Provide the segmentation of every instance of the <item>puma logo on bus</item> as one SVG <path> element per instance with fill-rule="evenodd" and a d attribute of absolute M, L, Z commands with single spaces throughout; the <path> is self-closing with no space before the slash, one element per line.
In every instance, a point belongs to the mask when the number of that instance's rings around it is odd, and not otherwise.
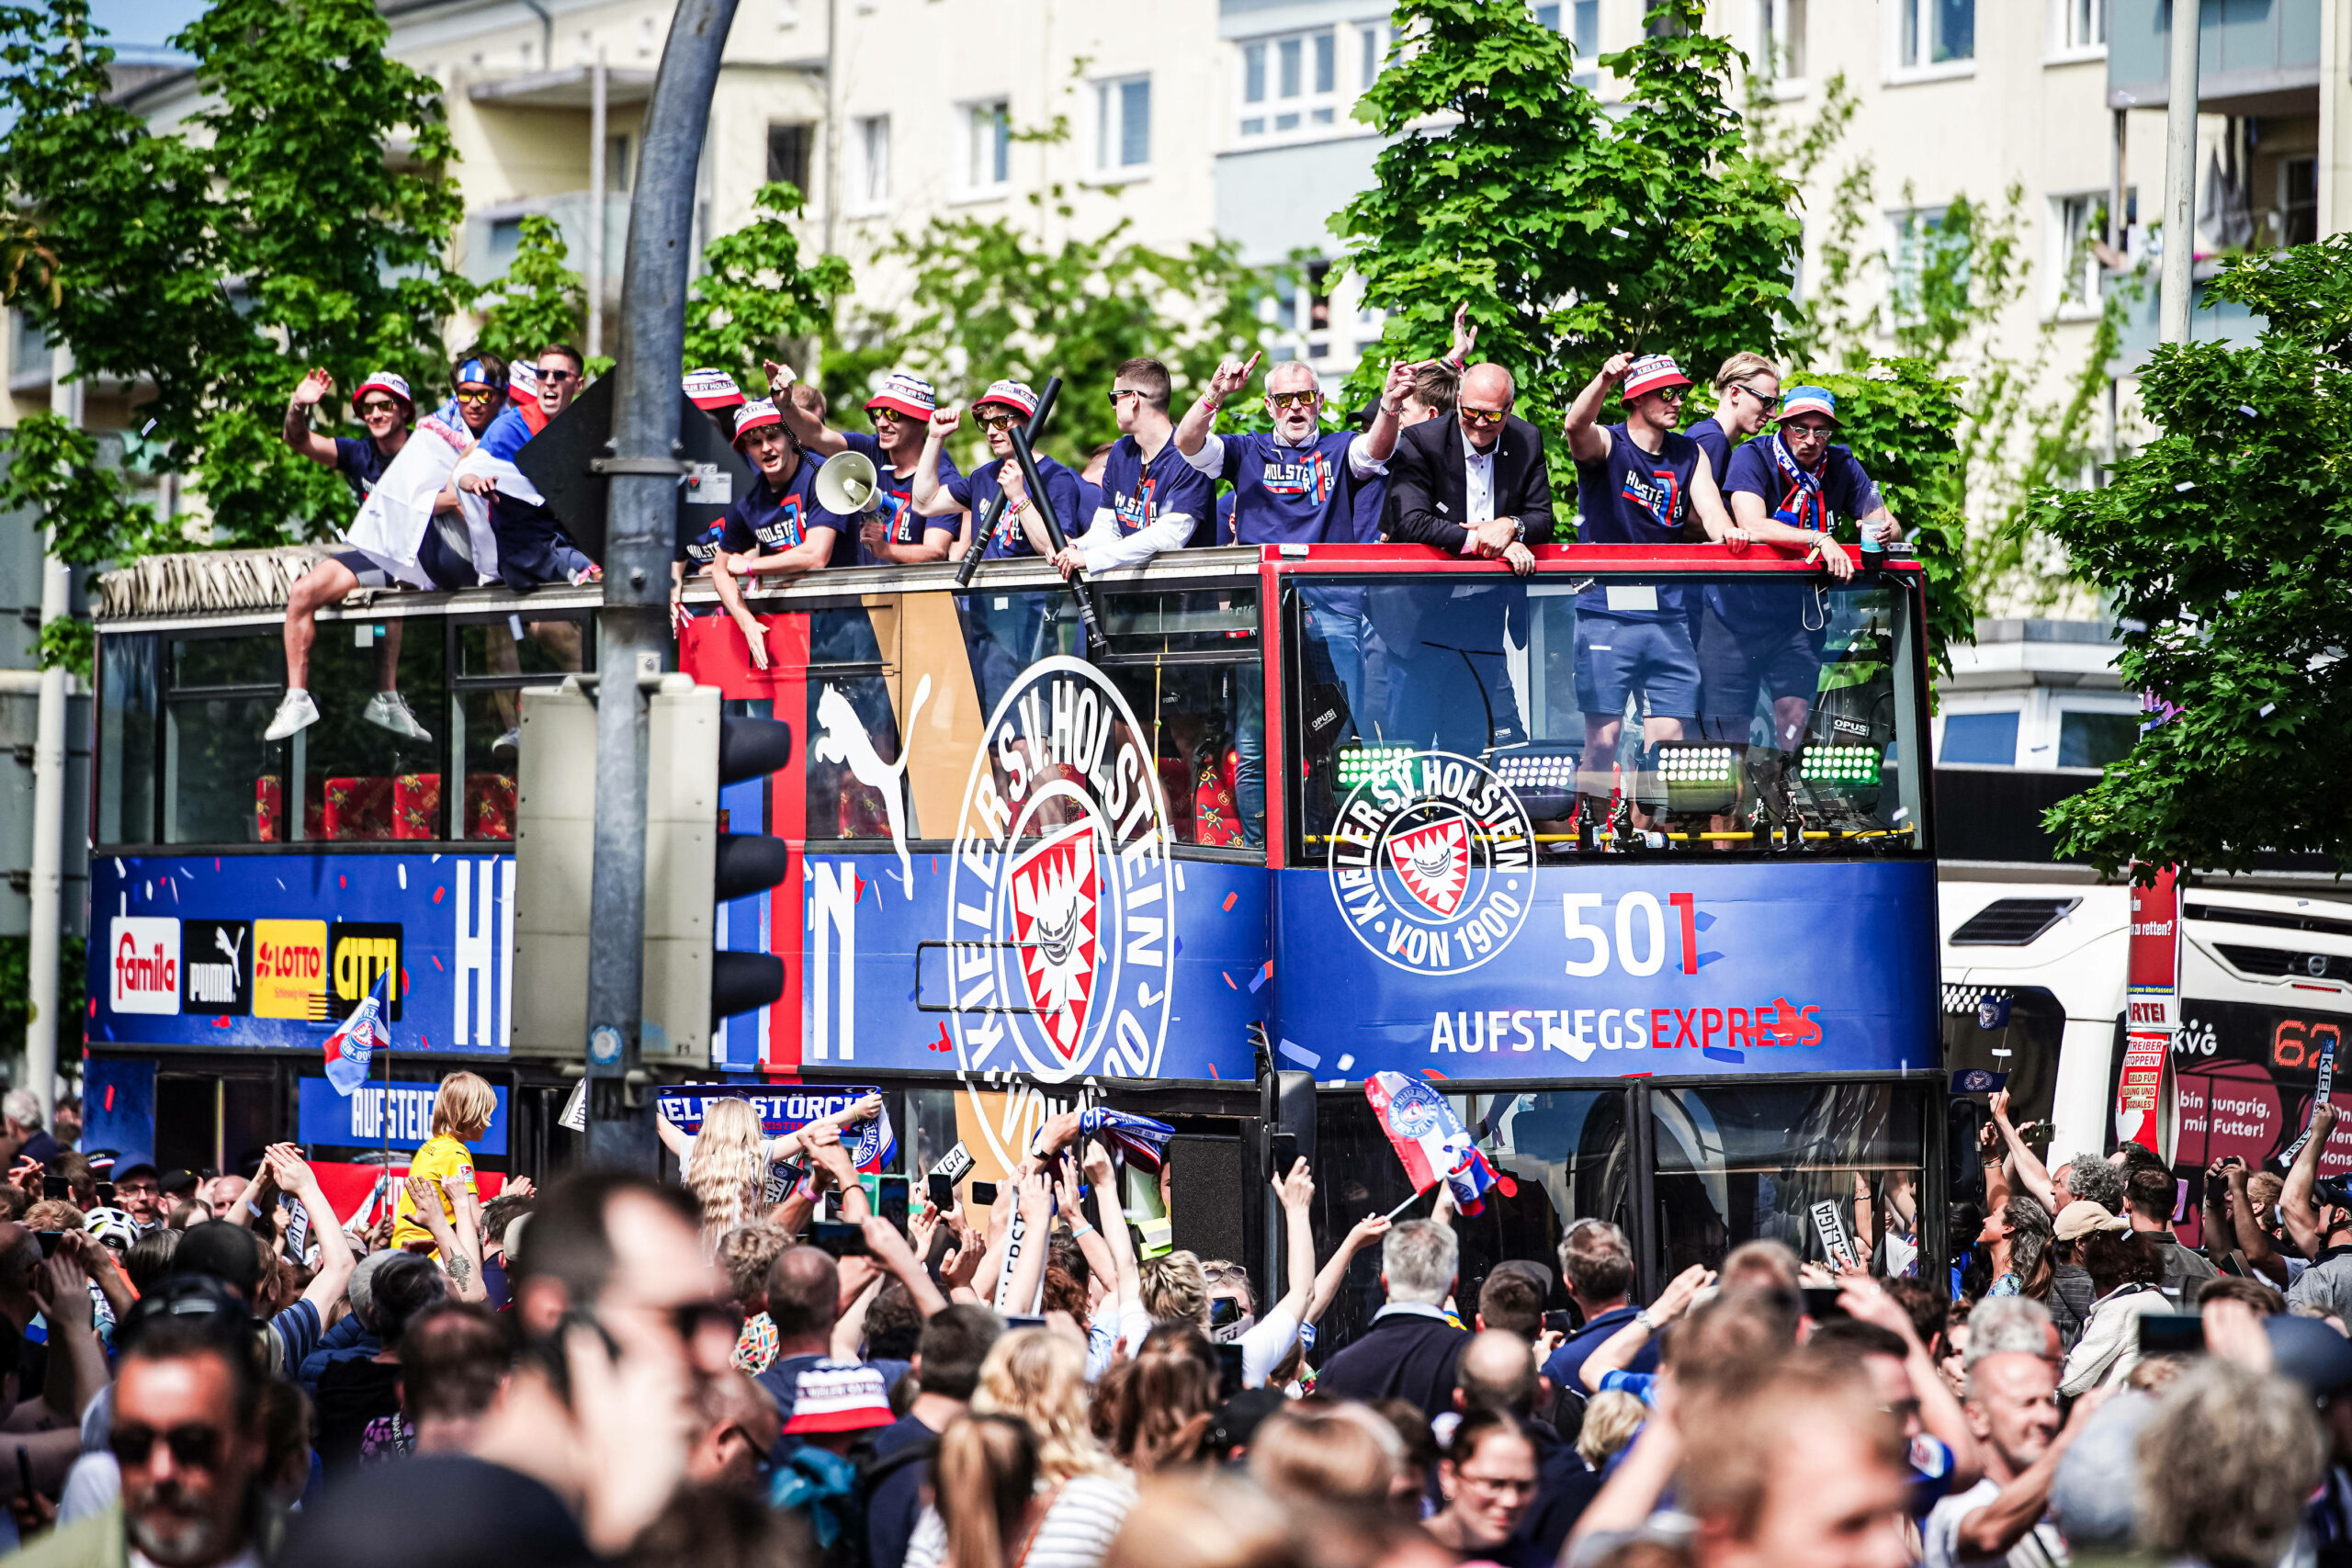
<path fill-rule="evenodd" d="M 826 685 L 818 702 L 818 717 L 822 732 L 810 749 L 813 759 L 847 767 L 858 782 L 879 794 L 885 806 L 896 854 L 901 865 L 903 890 L 908 900 L 912 898 L 911 860 L 908 846 L 902 782 L 910 753 L 910 740 L 919 713 L 931 694 L 932 680 L 927 672 L 921 677 L 901 733 L 909 738 L 895 763 L 885 763 L 879 757 L 862 720 L 846 697 L 835 686 Z"/>

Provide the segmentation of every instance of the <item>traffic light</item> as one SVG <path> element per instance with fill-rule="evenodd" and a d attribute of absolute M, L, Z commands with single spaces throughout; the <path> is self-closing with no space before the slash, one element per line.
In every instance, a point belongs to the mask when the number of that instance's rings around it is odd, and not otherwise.
<path fill-rule="evenodd" d="M 640 1057 L 649 1064 L 707 1067 L 717 1020 L 775 1003 L 785 987 L 785 964 L 772 953 L 713 952 L 718 904 L 775 887 L 789 871 L 789 846 L 767 835 L 718 832 L 719 790 L 782 769 L 791 755 L 791 727 L 772 719 L 722 716 L 719 692 L 675 673 L 665 677 L 649 703 L 643 996 Z M 568 685 L 524 692 L 516 817 L 516 874 L 514 1052 L 570 1058 L 585 1055 L 595 783 L 595 705 L 583 692 Z"/>

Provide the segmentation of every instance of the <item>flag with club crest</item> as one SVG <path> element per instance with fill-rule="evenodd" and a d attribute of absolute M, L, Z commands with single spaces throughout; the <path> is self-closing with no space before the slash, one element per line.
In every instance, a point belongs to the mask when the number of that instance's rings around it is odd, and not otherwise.
<path fill-rule="evenodd" d="M 1498 1174 L 1481 1153 L 1452 1106 L 1436 1090 L 1398 1072 L 1382 1071 L 1365 1080 L 1365 1094 L 1374 1112 L 1396 1151 L 1416 1192 L 1425 1191 L 1438 1180 L 1447 1181 L 1456 1208 L 1466 1216 L 1482 1212 L 1484 1192 L 1498 1187 L 1507 1197 L 1516 1191 L 1515 1183 Z"/>
<path fill-rule="evenodd" d="M 323 1043 L 325 1075 L 339 1094 L 346 1098 L 368 1080 L 372 1053 L 379 1047 L 389 1049 L 392 1043 L 384 1019 L 394 968 L 388 964 L 367 998 Z"/>
<path fill-rule="evenodd" d="M 1156 1172 L 1162 1163 L 1166 1146 L 1174 1131 L 1170 1125 L 1148 1117 L 1098 1106 L 1081 1112 L 1080 1136 L 1100 1137 L 1129 1162 Z"/>

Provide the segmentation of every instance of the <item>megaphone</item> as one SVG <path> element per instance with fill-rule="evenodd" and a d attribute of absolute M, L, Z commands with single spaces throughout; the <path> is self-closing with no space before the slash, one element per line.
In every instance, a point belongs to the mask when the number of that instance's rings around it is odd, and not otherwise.
<path fill-rule="evenodd" d="M 827 510 L 846 517 L 881 512 L 894 499 L 880 486 L 875 463 L 864 454 L 851 449 L 838 454 L 825 461 L 815 479 L 815 492 L 820 504 Z"/>

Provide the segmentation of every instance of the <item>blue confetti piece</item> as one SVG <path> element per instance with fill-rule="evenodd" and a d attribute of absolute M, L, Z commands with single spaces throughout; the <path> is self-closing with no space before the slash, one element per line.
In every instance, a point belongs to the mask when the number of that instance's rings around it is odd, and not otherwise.
<path fill-rule="evenodd" d="M 1717 917 L 1708 911 L 1702 909 L 1694 912 L 1693 922 L 1696 931 L 1708 931 L 1717 921 Z"/>
<path fill-rule="evenodd" d="M 1702 968 L 1724 957 L 1724 953 L 1711 952 L 1703 952 L 1699 954 L 1697 962 L 1698 967 Z"/>
<path fill-rule="evenodd" d="M 1320 1066 L 1320 1055 L 1284 1039 L 1278 1042 L 1277 1050 L 1282 1056 L 1295 1062 L 1310 1070 Z"/>
<path fill-rule="evenodd" d="M 1707 1046 L 1702 1048 L 1702 1055 L 1711 1059 L 1734 1064 L 1744 1063 L 1744 1054 L 1737 1048 Z"/>

